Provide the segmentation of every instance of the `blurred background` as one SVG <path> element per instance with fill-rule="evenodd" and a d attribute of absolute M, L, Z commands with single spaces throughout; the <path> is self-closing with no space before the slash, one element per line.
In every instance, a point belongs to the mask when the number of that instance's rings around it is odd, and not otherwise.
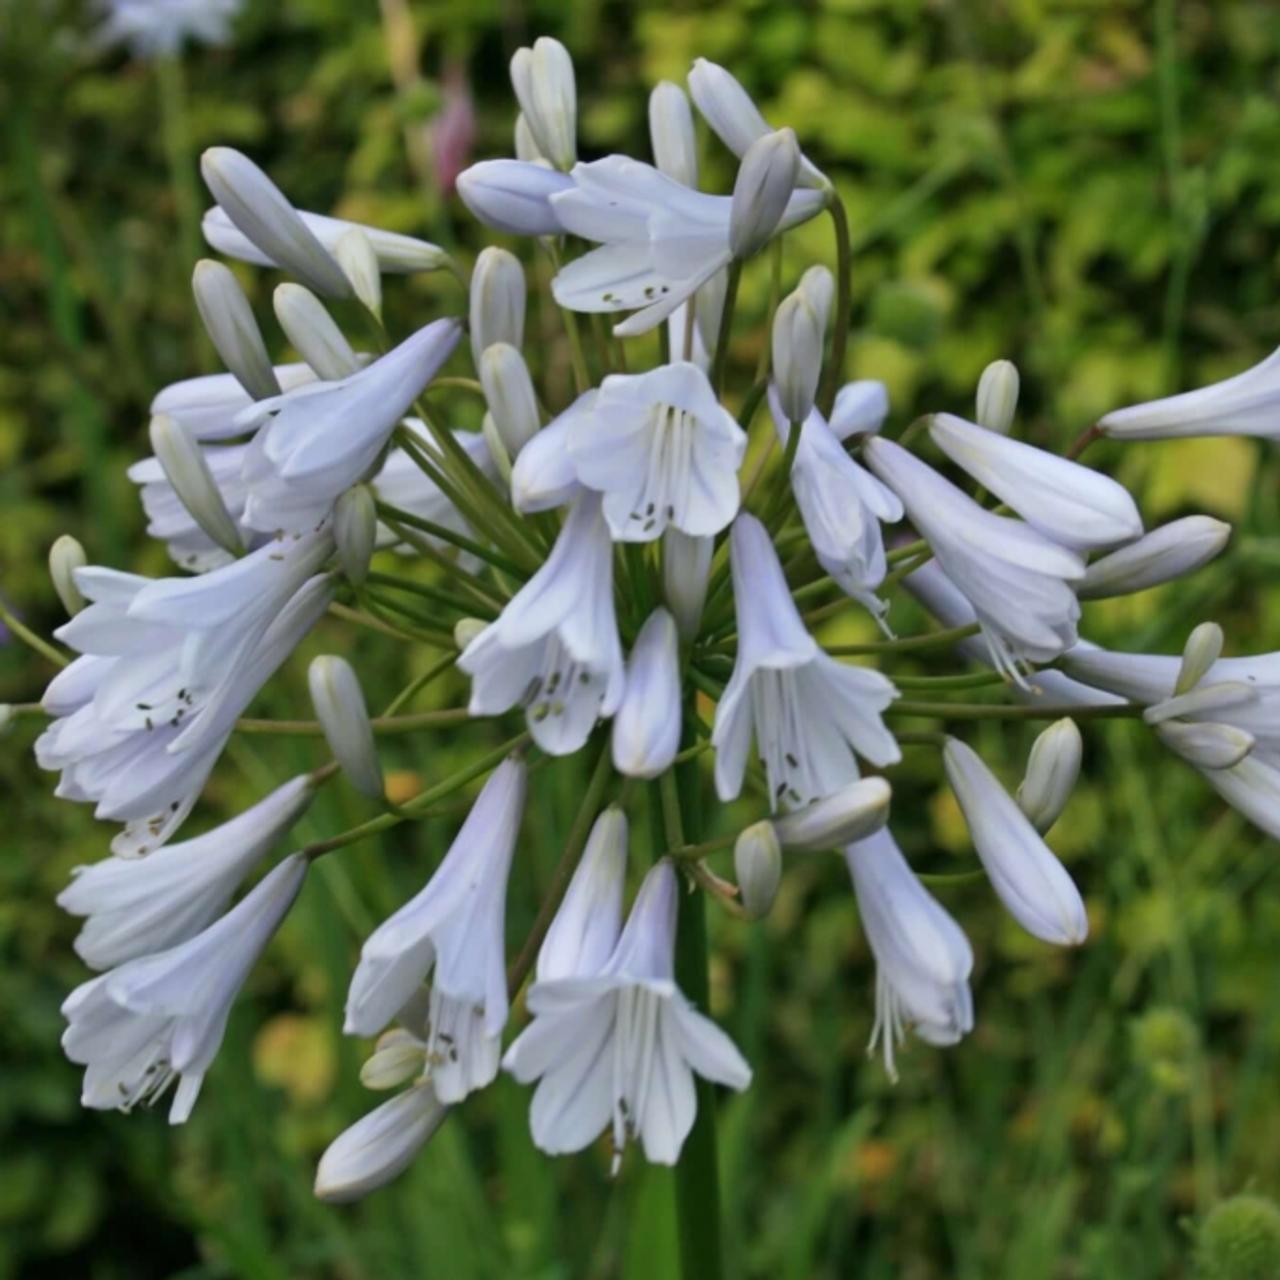
<path fill-rule="evenodd" d="M 205 145 L 236 145 L 264 164 L 296 204 L 435 239 L 468 261 L 486 241 L 452 194 L 452 177 L 473 158 L 512 154 L 508 56 L 539 33 L 559 36 L 577 61 L 581 154 L 647 153 L 646 92 L 702 55 L 727 65 L 837 182 L 853 220 L 855 331 L 849 374 L 889 383 L 895 430 L 926 409 L 968 411 L 983 364 L 1004 355 L 1023 369 L 1022 433 L 1061 448 L 1105 410 L 1243 370 L 1280 338 L 1280 17 L 1270 0 L 737 0 L 712 4 L 585 0 L 247 0 L 225 47 L 185 46 L 179 58 L 149 58 L 100 40 L 97 10 L 55 0 L 0 1 L 0 586 L 6 603 L 45 634 L 62 620 L 44 565 L 48 545 L 63 531 L 82 539 L 92 560 L 150 573 L 169 572 L 161 547 L 147 545 L 126 465 L 146 452 L 146 406 L 160 385 L 214 367 L 189 297 L 204 195 L 195 163 Z M 1079 953 L 1060 954 L 1022 935 L 979 884 L 943 896 L 975 942 L 977 1030 L 955 1050 L 908 1045 L 896 1087 L 863 1052 L 873 1015 L 873 971 L 842 865 L 835 859 L 795 859 L 770 919 L 752 928 L 714 918 L 713 1010 L 756 1067 L 754 1088 L 722 1105 L 723 1185 L 733 1277 L 1059 1280 L 1195 1276 L 1196 1225 L 1225 1195 L 1280 1192 L 1280 887 L 1276 849 L 1129 721 L 1090 727 L 1084 781 L 1052 838 L 1088 897 L 1094 935 Z M 0 749 L 0 1277 L 350 1278 L 663 1277 L 675 1275 L 672 1178 L 631 1155 L 614 1181 L 603 1148 L 552 1163 L 528 1141 L 525 1092 L 504 1079 L 466 1104 L 401 1180 L 357 1207 L 321 1207 L 310 1194 L 315 1160 L 331 1138 L 375 1102 L 356 1078 L 365 1048 L 340 1037 L 339 1007 L 361 937 L 419 886 L 457 825 L 448 817 L 324 860 L 240 1004 L 190 1125 L 170 1131 L 162 1110 L 127 1117 L 78 1109 L 79 1072 L 59 1055 L 60 1001 L 86 975 L 70 948 L 76 927 L 52 905 L 72 866 L 104 856 L 109 833 L 83 807 L 57 803 L 29 754 L 37 723 L 22 719 Z M 1176 652 L 1197 621 L 1221 620 L 1231 654 L 1278 647 L 1280 524 L 1274 451 L 1263 442 L 1223 439 L 1091 451 L 1137 491 L 1149 523 L 1205 511 L 1237 525 L 1230 551 L 1192 580 L 1088 609 L 1086 634 L 1111 647 Z M 913 750 L 895 788 L 895 829 L 919 870 L 969 867 L 969 841 L 932 752 Z M 509 927 L 518 942 L 582 792 L 579 763 L 546 767 L 514 876 Z M 190 830 L 215 823 L 321 756 L 305 739 L 237 741 Z M 501 731 L 479 726 L 390 741 L 387 758 L 406 793 L 458 767 Z M 328 630 L 307 647 L 352 654 L 375 702 L 433 657 L 387 651 L 378 637 Z M 388 280 L 388 316 L 399 333 L 460 305 L 447 279 Z M 7 636 L 0 646 L 0 702 L 37 700 L 51 670 Z M 748 371 L 761 344 L 768 270 L 747 272 L 733 362 Z M 351 789 L 328 788 L 299 829 L 310 839 L 368 816 Z M 983 726 L 969 737 L 1014 782 L 1034 731 Z M 264 694 L 259 714 L 307 715 L 301 660 Z M 788 238 L 785 281 L 831 250 L 822 220 Z M 285 353 L 270 313 L 271 273 L 242 272 L 272 345 Z M 708 144 L 705 186 L 729 189 L 730 157 Z M 552 379 L 566 355 L 547 342 Z"/>

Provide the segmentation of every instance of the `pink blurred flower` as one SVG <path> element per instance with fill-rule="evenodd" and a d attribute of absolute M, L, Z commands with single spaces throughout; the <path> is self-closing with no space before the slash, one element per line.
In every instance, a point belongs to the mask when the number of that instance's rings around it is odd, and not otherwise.
<path fill-rule="evenodd" d="M 442 108 L 432 122 L 431 133 L 436 179 L 443 196 L 454 193 L 458 176 L 470 163 L 476 131 L 476 125 L 473 101 L 465 69 L 460 64 L 453 64 L 445 71 L 443 87 L 444 102 Z"/>

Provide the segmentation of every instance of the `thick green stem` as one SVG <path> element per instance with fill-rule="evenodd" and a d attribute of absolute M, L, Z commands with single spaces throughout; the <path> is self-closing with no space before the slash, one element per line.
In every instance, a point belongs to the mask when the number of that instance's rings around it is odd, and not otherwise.
<path fill-rule="evenodd" d="M 833 222 L 836 241 L 836 294 L 832 343 L 819 392 L 818 405 L 824 417 L 830 416 L 843 373 L 848 341 L 851 299 L 851 249 L 847 215 L 840 197 L 832 190 L 828 209 Z"/>

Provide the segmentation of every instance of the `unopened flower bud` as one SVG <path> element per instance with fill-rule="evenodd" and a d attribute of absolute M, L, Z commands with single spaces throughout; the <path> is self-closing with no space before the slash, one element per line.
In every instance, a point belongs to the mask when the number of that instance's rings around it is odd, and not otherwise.
<path fill-rule="evenodd" d="M 830 318 L 835 295 L 835 282 L 833 274 L 826 266 L 814 265 L 804 272 L 795 291 L 804 296 L 813 308 L 818 318 L 820 327 L 824 334 Z"/>
<path fill-rule="evenodd" d="M 223 362 L 254 400 L 270 398 L 281 393 L 263 338 L 247 298 L 233 272 L 222 263 L 205 259 L 198 262 L 193 273 L 193 289 L 196 305 L 208 335 Z"/>
<path fill-rule="evenodd" d="M 422 1074 L 427 1066 L 424 1043 L 403 1028 L 397 1027 L 386 1032 L 378 1038 L 374 1052 L 365 1062 L 360 1071 L 360 1080 L 363 1086 L 372 1090 L 384 1090 L 397 1087 Z"/>
<path fill-rule="evenodd" d="M 1255 746 L 1255 737 L 1245 730 L 1230 725 L 1209 721 L 1189 721 L 1174 719 L 1156 725 L 1156 732 L 1162 743 L 1191 764 L 1201 769 L 1218 770 L 1231 768 L 1247 757 Z"/>
<path fill-rule="evenodd" d="M 1255 1194 L 1241 1194 L 1221 1202 L 1211 1210 L 1199 1228 L 1195 1254 L 1197 1280 L 1260 1280 L 1280 1274 L 1280 1209 L 1270 1200 Z"/>
<path fill-rule="evenodd" d="M 1068 716 L 1052 724 L 1037 737 L 1029 755 L 1026 774 L 1015 796 L 1019 807 L 1040 833 L 1046 833 L 1063 811 L 1078 778 L 1083 754 L 1083 741 L 1076 723 Z"/>
<path fill-rule="evenodd" d="M 500 248 L 490 247 L 482 251 L 476 262 L 470 285 L 470 336 L 474 363 L 479 369 L 484 351 L 494 343 L 505 342 L 518 349 L 522 346 L 526 300 L 526 284 L 523 269 L 514 255 Z"/>
<path fill-rule="evenodd" d="M 369 485 L 359 484 L 342 493 L 335 503 L 333 529 L 338 558 L 344 574 L 351 583 L 358 585 L 365 581 L 376 543 L 377 529 L 376 499 Z"/>
<path fill-rule="evenodd" d="M 381 316 L 382 302 L 381 275 L 378 259 L 373 245 L 368 235 L 359 227 L 352 227 L 338 238 L 334 247 L 334 255 L 351 284 L 356 297 L 373 316 Z"/>
<path fill-rule="evenodd" d="M 669 525 L 663 537 L 664 598 L 675 620 L 680 637 L 687 643 L 697 635 L 707 592 L 709 571 L 714 548 L 714 538 L 707 536 L 689 536 Z"/>
<path fill-rule="evenodd" d="M 200 529 L 219 546 L 237 558 L 245 548 L 239 529 L 230 514 L 200 445 L 194 436 L 173 418 L 165 414 L 152 416 L 149 432 L 152 449 L 177 497 Z"/>
<path fill-rule="evenodd" d="M 308 681 L 312 703 L 328 744 L 344 773 L 360 792 L 373 798 L 382 798 L 384 791 L 382 774 L 366 703 L 355 672 L 344 659 L 329 654 L 314 658 L 308 670 Z"/>
<path fill-rule="evenodd" d="M 252 160 L 232 148 L 216 147 L 206 150 L 201 158 L 201 173 L 215 200 L 236 227 L 264 254 L 324 297 L 350 297 L 353 292 L 344 272 L 271 179 Z"/>
<path fill-rule="evenodd" d="M 513 465 L 507 446 L 491 412 L 485 411 L 482 421 L 482 433 L 490 456 L 504 484 L 510 489 L 512 483 Z"/>
<path fill-rule="evenodd" d="M 1193 572 L 1218 555 L 1230 537 L 1231 525 L 1208 516 L 1189 516 L 1169 523 L 1089 564 L 1076 592 L 1080 599 L 1094 599 L 1135 593 Z"/>
<path fill-rule="evenodd" d="M 517 114 L 514 130 L 514 148 L 517 159 L 529 163 L 550 163 L 542 153 L 525 116 L 522 112 Z"/>
<path fill-rule="evenodd" d="M 75 616 L 87 603 L 75 583 L 75 570 L 87 565 L 87 556 L 81 543 L 71 535 L 64 534 L 58 537 L 51 546 L 48 559 L 49 571 L 56 594 L 69 616 Z"/>
<path fill-rule="evenodd" d="M 750 918 L 757 919 L 768 914 L 776 898 L 781 878 L 782 866 L 781 847 L 772 823 L 766 820 L 755 823 L 741 832 L 734 846 L 734 864 L 742 906 Z"/>
<path fill-rule="evenodd" d="M 753 142 L 742 159 L 733 190 L 729 239 L 730 250 L 738 260 L 749 257 L 765 245 L 777 228 L 796 185 L 800 156 L 794 130 L 785 128 L 765 135 Z"/>
<path fill-rule="evenodd" d="M 870 777 L 848 784 L 833 794 L 793 812 L 773 818 L 772 824 L 780 844 L 788 850 L 804 852 L 827 850 L 863 839 L 883 827 L 888 817 L 892 789 L 883 777 Z"/>
<path fill-rule="evenodd" d="M 536 395 L 526 363 L 516 347 L 506 342 L 494 342 L 485 349 L 479 361 L 480 378 L 493 420 L 510 456 L 518 455 L 523 446 L 537 433 L 541 424 Z"/>
<path fill-rule="evenodd" d="M 391 1181 L 402 1172 L 439 1128 L 449 1109 L 437 1099 L 430 1083 L 413 1086 L 380 1105 L 342 1133 L 324 1152 L 317 1167 L 314 1192 L 317 1198 L 327 1203 L 346 1203 L 358 1199 Z"/>
<path fill-rule="evenodd" d="M 1186 642 L 1174 690 L 1175 695 L 1182 695 L 1194 689 L 1217 661 L 1221 655 L 1225 639 L 1222 629 L 1217 623 L 1205 622 L 1193 629 Z"/>
<path fill-rule="evenodd" d="M 1008 360 L 997 360 L 987 365 L 980 378 L 976 398 L 976 422 L 988 430 L 1003 434 L 1009 434 L 1017 407 L 1020 387 L 1020 377 L 1016 366 Z"/>
<path fill-rule="evenodd" d="M 649 129 L 655 167 L 667 176 L 688 187 L 696 189 L 698 184 L 697 144 L 690 104 L 685 92 L 670 81 L 662 81 L 651 92 L 648 105 Z"/>
<path fill-rule="evenodd" d="M 576 88 L 572 59 L 563 44 L 551 37 L 540 37 L 531 48 L 518 49 L 511 61 L 510 72 L 513 88 L 523 114 L 542 154 L 561 170 L 568 170 L 576 162 Z"/>
<path fill-rule="evenodd" d="M 489 624 L 480 619 L 469 617 L 464 617 L 455 624 L 453 631 L 454 642 L 459 651 L 465 651 L 476 637 L 487 628 Z"/>
<path fill-rule="evenodd" d="M 558 236 L 563 228 L 551 202 L 550 196 L 575 188 L 571 177 L 536 161 L 506 159 L 479 162 L 463 172 L 457 179 L 457 192 L 471 213 L 483 224 L 493 229 L 515 235 Z"/>
<path fill-rule="evenodd" d="M 798 290 L 782 300 L 776 310 L 772 330 L 772 350 L 773 374 L 781 406 L 789 424 L 803 423 L 813 407 L 821 369 L 823 349 L 823 332 L 820 318 L 806 296 Z"/>
<path fill-rule="evenodd" d="M 278 321 L 287 338 L 305 362 L 322 380 L 339 380 L 357 371 L 359 364 L 354 351 L 318 297 L 304 286 L 293 283 L 282 283 L 273 293 L 273 306 Z"/>
<path fill-rule="evenodd" d="M 612 724 L 612 752 L 615 769 L 628 777 L 655 778 L 669 767 L 678 749 L 682 721 L 680 672 L 676 626 L 671 614 L 662 607 L 653 610 L 641 628 L 627 662 L 625 690 Z"/>

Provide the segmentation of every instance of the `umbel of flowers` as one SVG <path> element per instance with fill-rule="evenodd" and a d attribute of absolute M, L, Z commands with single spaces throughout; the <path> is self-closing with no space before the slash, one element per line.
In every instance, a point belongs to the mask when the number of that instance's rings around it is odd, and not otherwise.
<path fill-rule="evenodd" d="M 701 917 L 707 903 L 752 928 L 795 857 L 843 856 L 877 968 L 871 1036 L 890 1074 L 907 1031 L 936 1046 L 957 1045 L 974 1026 L 969 940 L 891 834 L 892 777 L 905 749 L 938 751 L 992 890 L 1024 930 L 1057 947 L 1084 944 L 1090 927 L 1081 892 L 1046 841 L 1082 766 L 1081 723 L 1136 716 L 1253 823 L 1280 836 L 1280 655 L 1225 657 L 1219 628 L 1198 626 L 1180 657 L 1106 652 L 1080 637 L 1085 604 L 1190 574 L 1222 550 L 1229 528 L 1199 515 L 1147 532 L 1126 489 L 1076 459 L 1093 438 L 1280 432 L 1280 355 L 1222 385 L 1110 413 L 1064 457 L 1016 439 L 1017 370 L 1002 360 L 984 373 L 971 419 L 941 412 L 888 436 L 884 386 L 843 380 L 850 311 L 849 235 L 839 195 L 787 129 L 772 129 L 728 70 L 699 60 L 683 88 L 661 83 L 650 100 L 653 163 L 618 155 L 578 160 L 574 69 L 563 46 L 544 38 L 512 59 L 516 156 L 477 163 L 457 183 L 473 215 L 545 260 L 576 388 L 558 403 L 525 331 L 527 275 L 508 248 L 486 248 L 469 273 L 432 244 L 297 209 L 247 156 L 219 147 L 204 154 L 206 240 L 220 254 L 284 273 L 274 311 L 299 361 L 276 365 L 234 273 L 213 260 L 195 267 L 195 302 L 228 372 L 165 386 L 152 403 L 152 454 L 130 469 L 150 523 L 178 570 L 160 580 L 95 565 L 66 537 L 51 552 L 53 582 L 72 616 L 51 643 L 20 631 L 61 669 L 42 696 L 38 763 L 59 775 L 57 793 L 117 827 L 108 858 L 79 872 L 58 900 L 85 922 L 76 949 L 97 974 L 66 998 L 64 1049 L 84 1070 L 84 1105 L 119 1109 L 172 1092 L 171 1120 L 191 1114 L 239 988 L 300 892 L 312 862 L 423 814 L 462 787 L 484 783 L 447 850 L 423 849 L 422 888 L 363 942 L 346 1001 L 345 1031 L 376 1042 L 362 1079 L 391 1096 L 337 1137 L 320 1162 L 316 1192 L 331 1201 L 357 1197 L 397 1175 L 447 1116 L 504 1070 L 529 1086 L 532 1141 L 555 1155 L 607 1140 L 615 1169 L 631 1143 L 650 1161 L 675 1163 L 694 1125 L 712 1123 L 694 1079 L 745 1090 L 752 1068 L 706 1008 Z M 354 669 L 336 657 L 317 658 L 308 674 L 316 720 L 333 762 L 289 780 L 221 828 L 178 839 L 221 755 L 256 695 L 319 622 L 376 627 L 387 643 L 434 648 L 439 658 L 375 718 Z M 505 741 L 374 818 L 270 862 L 316 790 L 336 777 L 381 802 L 380 735 L 496 716 Z M 594 761 L 570 838 L 531 932 L 509 950 L 506 892 L 540 758 L 587 751 Z M 795 225 L 822 215 L 834 228 L 834 270 L 815 264 L 771 303 L 771 341 L 752 383 L 726 385 L 739 279 Z M 431 316 L 412 334 L 387 335 L 380 317 L 384 276 L 444 269 L 470 290 L 465 315 Z M 974 718 L 1048 721 L 1019 780 L 1002 780 L 957 733 Z M 731 194 L 700 190 L 693 107 L 739 162 Z M 866 610 L 884 634 L 856 651 L 823 649 L 814 624 L 843 610 Z M 453 666 L 470 680 L 467 706 L 414 713 L 417 693 Z M 630 807 L 649 791 L 662 818 L 661 848 L 633 848 Z M 914 636 L 894 635 L 902 590 L 920 600 L 939 625 Z M 483 396 L 483 431 L 447 427 L 451 397 Z M 906 652 L 938 665 L 903 698 L 893 668 Z M 747 796 L 756 818 L 742 831 L 700 811 Z M 397 574 L 395 554 L 430 564 L 434 586 Z M 332 302 L 365 319 L 357 342 L 334 322 Z"/>

